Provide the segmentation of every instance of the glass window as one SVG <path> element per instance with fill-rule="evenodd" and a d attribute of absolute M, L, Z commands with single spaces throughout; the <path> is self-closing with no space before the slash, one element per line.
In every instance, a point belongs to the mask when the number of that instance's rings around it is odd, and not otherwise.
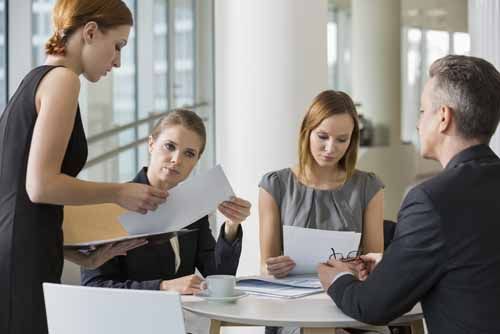
<path fill-rule="evenodd" d="M 147 11 L 151 11 L 150 13 L 153 18 L 150 27 L 145 28 L 146 31 L 151 31 L 153 44 L 151 47 L 152 54 L 147 55 L 143 54 L 141 56 L 145 56 L 152 61 L 152 66 L 147 68 L 153 71 L 151 74 L 152 82 L 150 86 L 152 92 L 149 96 L 152 100 L 150 104 L 152 109 L 139 109 L 139 118 L 146 118 L 158 113 L 164 113 L 169 110 L 169 70 L 170 68 L 168 63 L 169 57 L 169 49 L 168 45 L 169 41 L 169 0 L 153 0 L 152 8 L 148 7 Z M 149 164 L 149 154 L 146 142 L 138 147 L 138 163 L 139 167 Z M 157 120 L 138 126 L 139 134 L 139 138 L 147 138 Z M 144 88 L 139 85 L 138 89 Z"/>
<path fill-rule="evenodd" d="M 453 34 L 453 52 L 454 54 L 465 55 L 469 55 L 470 53 L 470 34 L 466 33 L 457 32 Z"/>
<path fill-rule="evenodd" d="M 212 61 L 206 61 L 198 68 L 196 64 L 196 55 L 199 50 L 196 46 L 196 22 L 198 15 L 202 15 L 207 26 L 203 32 L 210 36 L 212 1 L 203 2 L 203 8 L 211 10 L 197 13 L 194 0 L 155 0 L 150 2 L 134 0 L 124 0 L 133 13 L 135 23 L 131 30 L 128 45 L 121 51 L 121 68 L 117 68 L 94 84 L 82 79 L 79 103 L 80 109 L 89 144 L 88 164 L 80 176 L 85 179 L 99 181 L 127 181 L 133 178 L 140 167 L 148 162 L 147 144 L 143 140 L 147 138 L 155 121 L 134 126 L 135 122 L 150 116 L 152 112 L 165 112 L 172 108 L 195 104 L 197 91 L 196 87 L 197 71 L 202 70 L 204 74 L 212 72 Z M 55 0 L 32 0 L 32 58 L 34 67 L 43 64 L 46 57 L 43 47 L 52 32 L 51 13 Z M 204 118 L 211 137 L 208 139 L 207 152 L 203 158 L 203 168 L 213 166 L 213 135 L 211 126 L 213 121 L 213 106 L 208 104 L 202 108 L 194 110 Z M 210 75 L 204 75 L 205 82 L 199 84 L 198 89 L 205 98 L 200 102 L 213 100 L 212 80 Z M 211 43 L 202 43 L 207 50 L 203 49 L 204 59 L 211 59 L 212 49 Z M 137 82 L 144 73 L 148 73 L 144 77 L 153 82 L 144 86 Z M 125 125 L 131 126 L 107 136 L 101 134 Z M 144 28 L 139 36 L 136 30 L 138 26 Z M 144 66 L 138 74 L 138 66 Z M 141 16 L 137 18 L 138 8 Z M 145 18 L 148 22 L 138 21 Z"/>
<path fill-rule="evenodd" d="M 174 107 L 181 107 L 185 105 L 193 105 L 195 100 L 194 96 L 195 74 L 195 53 L 194 42 L 195 44 L 194 4 L 193 0 L 176 0 L 175 5 L 174 29 L 175 39 L 174 81 L 173 89 L 174 100 Z"/>
<path fill-rule="evenodd" d="M 136 101 L 137 97 L 136 80 L 136 43 L 135 39 L 137 23 L 133 25 L 130 33 L 127 45 L 121 52 L 121 66 L 113 70 L 112 79 L 113 77 L 113 120 L 114 125 L 121 125 L 133 122 L 138 119 Z M 133 149 L 120 153 L 118 159 L 118 177 L 117 181 L 124 181 L 131 180 L 135 175 L 138 169 L 137 160 L 137 149 Z M 127 131 L 120 132 L 118 136 L 118 146 L 124 146 L 138 139 L 138 133 L 134 128 Z M 124 1 L 133 13 L 136 18 L 136 0 L 126 0 Z"/>
<path fill-rule="evenodd" d="M 168 5 L 167 0 L 154 0 L 154 7 L 153 36 L 154 40 L 153 51 L 154 52 L 153 59 L 154 64 L 153 68 L 154 74 L 154 85 L 155 89 L 154 94 L 154 107 L 155 111 L 164 111 L 168 110 L 168 49 L 168 40 L 167 36 L 168 28 Z"/>
<path fill-rule="evenodd" d="M 329 10 L 328 16 L 327 31 L 327 51 L 328 73 L 329 73 L 328 78 L 329 87 L 335 87 L 337 81 L 335 76 L 337 72 L 338 42 L 338 30 L 337 23 L 335 19 L 335 14 L 333 10 Z"/>
<path fill-rule="evenodd" d="M 402 95 L 403 109 L 401 134 L 403 142 L 409 142 L 418 143 L 418 135 L 415 129 L 419 115 L 420 95 L 422 79 L 422 46 L 423 44 L 422 33 L 421 29 L 409 28 L 403 30 L 403 35 L 406 42 L 402 44 L 403 55 L 407 55 L 402 59 L 403 69 Z"/>
<path fill-rule="evenodd" d="M 468 55 L 470 52 L 470 38 L 468 33 L 458 32 L 452 32 L 433 30 L 424 30 L 417 28 L 403 28 L 402 57 L 403 70 L 402 93 L 403 103 L 402 126 L 402 141 L 409 142 L 419 146 L 418 135 L 415 129 L 418 119 L 420 104 L 420 96 L 424 85 L 428 77 L 428 71 L 430 66 L 435 60 L 444 56 L 450 53 Z"/>
<path fill-rule="evenodd" d="M 6 3 L 5 0 L 0 0 L 0 113 L 1 115 L 5 107 L 7 100 L 7 44 L 7 19 L 6 21 L 7 13 Z"/>
<path fill-rule="evenodd" d="M 327 29 L 327 41 L 328 79 L 329 85 L 332 89 L 341 90 L 350 93 L 352 89 L 351 84 L 351 26 L 352 22 L 350 9 L 346 8 L 337 8 L 334 2 L 330 1 L 329 6 Z"/>
<path fill-rule="evenodd" d="M 424 68 L 428 69 L 433 62 L 438 59 L 450 53 L 450 37 L 449 33 L 444 31 L 429 30 L 425 32 L 425 39 L 426 53 Z"/>
<path fill-rule="evenodd" d="M 45 61 L 46 56 L 45 53 L 45 44 L 52 34 L 52 27 L 51 14 L 54 3 L 55 5 L 55 0 L 33 0 L 32 3 L 32 60 L 33 66 L 37 66 L 42 65 Z"/>

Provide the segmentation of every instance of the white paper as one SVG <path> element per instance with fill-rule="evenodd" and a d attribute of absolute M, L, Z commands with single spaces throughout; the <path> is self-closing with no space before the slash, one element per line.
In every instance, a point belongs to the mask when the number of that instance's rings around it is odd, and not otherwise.
<path fill-rule="evenodd" d="M 322 292 L 323 289 L 316 275 L 306 275 L 308 276 L 300 275 L 298 276 L 290 276 L 286 278 L 280 279 L 264 276 L 255 276 L 241 277 L 237 279 L 237 288 L 250 294 L 270 297 L 287 298 L 298 298 L 313 294 Z"/>
<path fill-rule="evenodd" d="M 220 165 L 219 165 L 206 172 L 195 176 L 178 185 L 169 191 L 169 195 L 166 202 L 158 207 L 156 211 L 150 212 L 144 215 L 133 212 L 128 212 L 119 217 L 120 222 L 129 234 L 139 234 L 169 232 L 180 230 L 212 212 L 216 210 L 218 205 L 234 196 L 234 193 L 229 182 Z"/>
<path fill-rule="evenodd" d="M 297 227 L 284 225 L 283 228 L 284 254 L 292 259 L 297 264 L 289 274 L 303 274 L 314 273 L 318 264 L 327 261 L 332 253 L 332 248 L 338 253 L 343 253 L 346 257 L 349 252 L 357 250 L 359 246 L 361 235 L 360 233 L 344 231 L 331 231 Z"/>

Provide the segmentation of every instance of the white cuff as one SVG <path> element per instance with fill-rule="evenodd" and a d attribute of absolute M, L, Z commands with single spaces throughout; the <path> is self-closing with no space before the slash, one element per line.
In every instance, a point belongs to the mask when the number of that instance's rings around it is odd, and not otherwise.
<path fill-rule="evenodd" d="M 330 286 L 339 278 L 346 275 L 350 275 L 354 276 L 352 272 L 344 271 L 345 272 L 341 272 L 336 275 L 333 279 L 330 285 Z"/>

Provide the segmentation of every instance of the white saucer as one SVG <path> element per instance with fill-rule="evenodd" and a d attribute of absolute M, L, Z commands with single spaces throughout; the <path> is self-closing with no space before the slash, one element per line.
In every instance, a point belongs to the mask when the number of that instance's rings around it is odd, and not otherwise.
<path fill-rule="evenodd" d="M 195 296 L 203 298 L 208 301 L 214 302 L 229 303 L 234 302 L 239 299 L 248 296 L 246 292 L 235 289 L 234 295 L 233 296 L 225 297 L 216 297 L 210 296 L 209 292 L 206 290 L 204 290 L 196 294 L 195 295 Z"/>

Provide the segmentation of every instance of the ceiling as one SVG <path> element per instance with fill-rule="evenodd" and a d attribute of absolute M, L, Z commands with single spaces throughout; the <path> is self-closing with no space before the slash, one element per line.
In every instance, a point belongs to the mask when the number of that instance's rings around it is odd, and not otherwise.
<path fill-rule="evenodd" d="M 401 0 L 401 12 L 402 24 L 406 26 L 418 27 L 431 30 L 443 30 L 450 31 L 467 32 L 467 0 Z M 344 9 L 350 8 L 351 0 L 330 0 L 336 7 Z M 371 0 L 363 0 L 366 1 L 373 1 Z"/>

